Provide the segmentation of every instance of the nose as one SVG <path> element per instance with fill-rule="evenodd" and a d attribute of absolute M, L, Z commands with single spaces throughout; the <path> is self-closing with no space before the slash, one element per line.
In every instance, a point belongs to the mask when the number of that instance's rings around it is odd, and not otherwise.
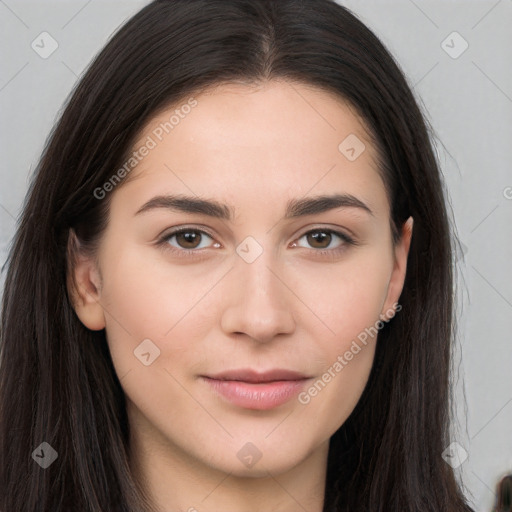
<path fill-rule="evenodd" d="M 291 334 L 295 329 L 295 321 L 292 310 L 294 294 L 287 288 L 286 281 L 280 273 L 271 257 L 265 252 L 252 263 L 248 263 L 241 258 L 237 258 L 234 269 L 229 274 L 228 297 L 227 304 L 223 311 L 221 321 L 221 329 L 228 335 L 236 334 L 245 335 L 255 341 L 265 343 L 270 341 L 280 334 Z"/>

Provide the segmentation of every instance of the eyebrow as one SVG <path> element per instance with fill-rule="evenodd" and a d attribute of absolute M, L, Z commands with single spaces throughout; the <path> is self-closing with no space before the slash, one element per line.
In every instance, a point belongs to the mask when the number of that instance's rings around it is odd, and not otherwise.
<path fill-rule="evenodd" d="M 214 199 L 180 195 L 161 195 L 148 200 L 134 215 L 158 209 L 163 209 L 180 212 L 205 215 L 214 218 L 230 221 L 235 217 L 233 208 Z M 350 194 L 334 194 L 288 200 L 286 207 L 284 219 L 292 219 L 304 216 L 323 213 L 338 208 L 358 208 L 373 216 L 371 209 L 361 200 Z"/>

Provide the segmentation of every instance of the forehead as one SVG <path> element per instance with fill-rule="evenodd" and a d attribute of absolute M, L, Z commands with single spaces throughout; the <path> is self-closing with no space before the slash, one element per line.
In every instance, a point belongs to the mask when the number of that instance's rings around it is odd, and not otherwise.
<path fill-rule="evenodd" d="M 222 84 L 170 106 L 153 117 L 141 132 L 132 150 L 137 151 L 145 146 L 150 148 L 130 172 L 126 181 L 118 192 L 143 199 L 152 194 L 183 192 L 189 194 L 213 196 L 228 200 L 237 208 L 242 200 L 247 206 L 252 200 L 267 201 L 302 196 L 310 191 L 318 194 L 336 191 L 355 194 L 374 204 L 376 210 L 387 207 L 384 187 L 378 171 L 376 151 L 371 142 L 365 125 L 350 104 L 333 94 L 306 84 L 272 81 L 258 86 L 242 84 Z"/>

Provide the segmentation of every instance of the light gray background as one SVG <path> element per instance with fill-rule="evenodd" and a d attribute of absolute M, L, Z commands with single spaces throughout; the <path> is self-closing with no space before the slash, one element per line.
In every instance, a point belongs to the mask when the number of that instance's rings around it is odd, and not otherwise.
<path fill-rule="evenodd" d="M 467 488 L 466 493 L 477 511 L 490 511 L 494 503 L 496 482 L 507 472 L 512 472 L 512 388 L 511 384 L 512 350 L 510 335 L 512 328 L 512 69 L 512 0 L 485 1 L 349 0 L 339 2 L 351 9 L 376 32 L 400 63 L 434 130 L 436 146 L 450 197 L 454 218 L 462 245 L 458 267 L 460 318 L 454 377 L 457 414 L 452 437 L 469 456 L 456 471 Z M 143 1 L 85 0 L 46 1 L 0 0 L 0 36 L 2 44 L 0 73 L 1 143 L 0 194 L 0 263 L 4 263 L 31 173 L 35 167 L 47 137 L 69 92 L 91 59 L 103 46 L 114 30 L 147 2 Z M 44 60 L 30 47 L 45 30 L 59 43 L 57 50 Z M 456 58 L 465 45 L 469 45 L 466 51 Z"/>

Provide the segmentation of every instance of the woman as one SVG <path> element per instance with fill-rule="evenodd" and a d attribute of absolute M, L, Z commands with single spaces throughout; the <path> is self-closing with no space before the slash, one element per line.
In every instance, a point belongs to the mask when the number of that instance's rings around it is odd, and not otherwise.
<path fill-rule="evenodd" d="M 449 364 L 452 335 L 452 248 L 441 179 L 423 118 L 400 69 L 374 34 L 346 9 L 329 0 L 159 0 L 145 7 L 115 34 L 77 86 L 45 150 L 29 192 L 9 259 L 2 313 L 0 503 L 1 511 L 269 511 L 471 511 L 441 454 L 448 445 Z"/>

